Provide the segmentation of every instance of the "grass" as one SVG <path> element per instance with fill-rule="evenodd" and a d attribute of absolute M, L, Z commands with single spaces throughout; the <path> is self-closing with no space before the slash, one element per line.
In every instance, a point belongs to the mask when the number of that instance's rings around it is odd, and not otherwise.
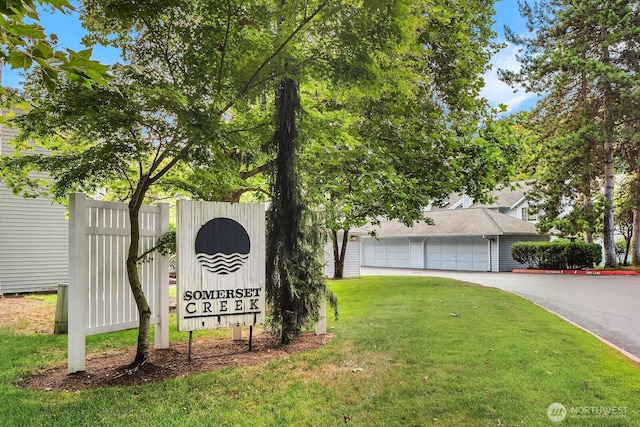
<path fill-rule="evenodd" d="M 498 290 L 478 287 L 443 278 L 407 277 L 372 277 L 330 283 L 340 300 L 341 318 L 328 324 L 336 337 L 330 344 L 318 350 L 258 366 L 231 369 L 130 388 L 108 388 L 71 393 L 22 390 L 10 385 L 23 374 L 65 360 L 65 336 L 16 335 L 9 330 L 0 331 L 0 418 L 6 426 L 56 425 L 233 426 L 344 426 L 344 416 L 351 417 L 348 426 L 554 426 L 545 413 L 552 402 L 560 402 L 570 411 L 562 426 L 631 426 L 640 425 L 640 367 L 595 339 L 527 301 Z M 89 337 L 87 346 L 89 354 L 134 345 L 135 331 Z M 623 417 L 604 417 L 591 412 L 615 406 Z M 186 334 L 177 333 L 173 325 L 171 341 L 186 339 Z M 228 331 L 217 332 L 229 337 Z"/>

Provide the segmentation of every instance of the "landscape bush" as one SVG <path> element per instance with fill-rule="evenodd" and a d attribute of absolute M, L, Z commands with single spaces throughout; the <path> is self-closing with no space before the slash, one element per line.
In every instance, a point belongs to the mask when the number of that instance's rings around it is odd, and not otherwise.
<path fill-rule="evenodd" d="M 511 251 L 513 259 L 531 269 L 550 269 L 554 270 L 565 269 L 578 269 L 591 268 L 602 261 L 602 250 L 601 245 L 592 243 L 576 242 L 560 239 L 552 242 L 519 242 L 512 245 Z"/>

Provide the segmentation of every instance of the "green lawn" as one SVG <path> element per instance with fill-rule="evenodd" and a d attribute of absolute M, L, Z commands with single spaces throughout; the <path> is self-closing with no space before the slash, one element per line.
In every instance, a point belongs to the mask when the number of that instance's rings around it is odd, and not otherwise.
<path fill-rule="evenodd" d="M 10 385 L 24 373 L 65 361 L 66 337 L 39 335 L 23 336 L 0 330 L 0 423 L 4 426 L 41 425 L 70 426 L 98 425 L 185 426 L 336 426 L 345 424 L 344 416 L 352 417 L 347 425 L 362 426 L 640 426 L 640 367 L 595 339 L 527 301 L 497 290 L 477 287 L 442 278 L 408 277 L 373 277 L 329 283 L 340 299 L 340 320 L 329 322 L 329 330 L 337 335 L 330 344 L 318 350 L 258 366 L 226 370 L 142 386 L 102 389 L 71 393 L 21 390 Z M 88 353 L 134 344 L 135 332 L 126 332 L 88 337 Z M 569 412 L 566 419 L 557 425 L 547 417 L 547 408 L 554 402 L 562 403 Z M 595 413 L 615 406 L 617 413 L 607 417 Z M 178 334 L 172 325 L 172 340 L 185 339 L 187 334 Z"/>

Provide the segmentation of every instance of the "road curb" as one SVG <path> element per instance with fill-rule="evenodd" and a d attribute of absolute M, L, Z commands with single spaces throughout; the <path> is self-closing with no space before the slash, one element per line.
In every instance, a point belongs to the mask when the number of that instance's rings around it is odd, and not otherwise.
<path fill-rule="evenodd" d="M 556 316 L 570 324 L 575 327 L 582 330 L 596 338 L 606 345 L 615 350 L 626 357 L 637 363 L 640 363 L 640 358 L 621 347 L 611 342 L 592 331 L 556 312 L 515 292 L 511 292 L 512 294 L 517 295 L 531 302 L 535 305 Z"/>
<path fill-rule="evenodd" d="M 619 275 L 630 276 L 636 276 L 640 275 L 635 271 L 625 270 L 555 270 L 519 269 L 515 269 L 511 271 L 514 273 L 537 274 L 556 274 L 579 275 L 586 275 L 609 276 Z"/>

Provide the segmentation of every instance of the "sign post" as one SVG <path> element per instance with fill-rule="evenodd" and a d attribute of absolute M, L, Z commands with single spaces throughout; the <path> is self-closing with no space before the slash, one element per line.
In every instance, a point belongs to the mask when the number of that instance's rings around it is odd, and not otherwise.
<path fill-rule="evenodd" d="M 265 210 L 263 204 L 240 204 L 179 200 L 177 206 L 176 248 L 177 252 L 177 296 L 178 330 L 189 331 L 246 325 L 264 324 L 265 310 Z"/>

